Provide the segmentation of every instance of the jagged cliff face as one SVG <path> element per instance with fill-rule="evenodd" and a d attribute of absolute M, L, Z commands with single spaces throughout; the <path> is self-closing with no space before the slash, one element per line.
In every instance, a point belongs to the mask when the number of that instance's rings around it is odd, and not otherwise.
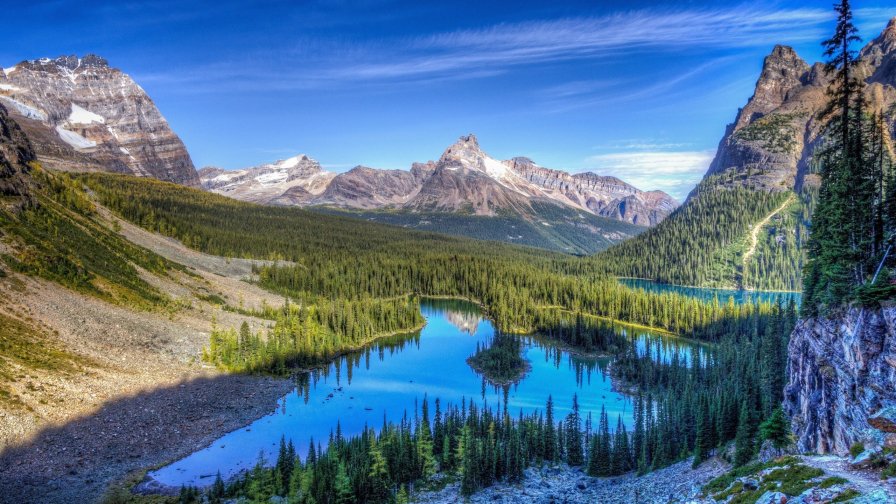
<path fill-rule="evenodd" d="M 810 67 L 791 47 L 776 46 L 765 61 L 753 95 L 744 107 L 740 110 L 734 123 L 728 126 L 706 177 L 717 176 L 713 181 L 721 187 L 739 186 L 770 191 L 798 190 L 805 184 L 817 184 L 817 177 L 811 173 L 812 156 L 823 131 L 818 116 L 827 102 L 826 90 L 830 82 L 819 62 Z M 866 94 L 872 109 L 878 111 L 888 111 L 896 102 L 896 17 L 880 35 L 860 51 L 862 71 L 868 84 Z"/>
<path fill-rule="evenodd" d="M 481 215 L 494 215 L 505 212 L 534 216 L 533 204 L 537 202 L 558 205 L 642 226 L 651 226 L 661 221 L 675 209 L 677 201 L 661 191 L 644 192 L 614 177 L 604 177 L 591 173 L 573 175 L 563 171 L 545 168 L 524 157 L 503 161 L 494 159 L 483 152 L 474 134 L 461 138 L 446 150 L 438 161 L 414 164 L 410 170 L 380 170 L 359 166 L 345 173 L 335 174 L 324 171 L 312 160 L 308 161 L 313 168 L 289 175 L 290 183 L 269 179 L 271 171 L 277 164 L 229 172 L 218 169 L 203 169 L 200 173 L 203 188 L 241 199 L 264 203 L 290 205 L 327 205 L 353 209 L 399 209 L 421 212 L 442 212 Z"/>
<path fill-rule="evenodd" d="M 815 118 L 826 102 L 825 91 L 827 84 L 820 66 L 812 68 L 789 47 L 776 46 L 764 62 L 763 69 L 753 95 L 744 108 L 740 110 L 734 123 L 728 127 L 706 176 L 727 175 L 718 183 L 772 191 L 793 190 L 804 178 L 814 143 L 820 131 Z"/>
<path fill-rule="evenodd" d="M 846 454 L 854 443 L 861 442 L 867 446 L 889 444 L 896 447 L 896 346 L 896 307 L 879 309 L 852 309 L 842 317 L 830 319 L 812 319 L 799 322 L 790 339 L 789 348 L 788 382 L 785 392 L 785 409 L 792 418 L 792 426 L 797 438 L 798 449 L 805 452 Z"/>
<path fill-rule="evenodd" d="M 72 56 L 21 62 L 13 67 L 0 70 L 0 103 L 6 106 L 31 139 L 38 158 L 48 168 L 79 171 L 110 171 L 151 177 L 198 187 L 198 176 L 183 143 L 173 131 L 147 94 L 126 74 L 109 66 L 106 60 L 89 54 L 83 58 Z"/>
<path fill-rule="evenodd" d="M 598 175 L 590 172 L 573 175 L 563 171 L 540 167 L 527 158 L 514 158 L 511 162 L 512 170 L 533 185 L 548 198 L 603 216 L 643 226 L 652 226 L 658 224 L 678 206 L 678 202 L 662 191 L 643 191 L 615 177 Z"/>
<path fill-rule="evenodd" d="M 10 119 L 7 109 L 0 104 L 0 205 L 6 205 L 7 201 L 2 200 L 6 198 L 10 199 L 9 203 L 17 205 L 21 203 L 23 197 L 26 202 L 30 200 L 27 181 L 28 163 L 34 160 L 34 154 L 31 145 L 26 136 L 17 123 Z"/>

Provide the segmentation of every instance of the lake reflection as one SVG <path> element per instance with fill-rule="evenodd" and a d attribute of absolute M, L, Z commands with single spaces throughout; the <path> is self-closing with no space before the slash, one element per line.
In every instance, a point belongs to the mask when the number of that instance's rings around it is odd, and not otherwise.
<path fill-rule="evenodd" d="M 206 448 L 149 474 L 158 482 L 171 486 L 211 484 L 217 471 L 226 479 L 256 463 L 261 452 L 269 463 L 275 461 L 281 435 L 293 440 L 300 455 L 307 453 L 310 438 L 325 444 L 338 422 L 344 436 L 360 434 L 368 425 L 378 429 L 386 421 L 399 421 L 406 412 L 411 417 L 425 396 L 429 398 L 431 412 L 438 397 L 442 404 L 459 404 L 463 400 L 474 400 L 481 405 L 506 409 L 512 414 L 542 410 L 549 395 L 553 395 L 556 419 L 564 418 L 570 410 L 573 394 L 577 394 L 584 417 L 591 413 L 596 418 L 604 406 L 614 424 L 618 415 L 630 427 L 632 422 L 631 400 L 623 394 L 613 391 L 607 371 L 610 359 L 581 357 L 556 347 L 540 338 L 522 337 L 524 358 L 531 364 L 531 370 L 516 384 L 502 388 L 489 385 L 465 363 L 478 344 L 487 345 L 494 333 L 493 324 L 482 316 L 477 306 L 467 302 L 425 299 L 420 308 L 428 323 L 419 333 L 382 340 L 367 350 L 342 357 L 324 369 L 299 376 L 295 391 L 280 399 L 277 410 L 246 427 L 225 435 Z M 685 342 L 664 339 L 662 356 L 678 350 L 687 360 L 691 346 Z M 635 335 L 641 352 L 658 336 L 639 329 Z"/>

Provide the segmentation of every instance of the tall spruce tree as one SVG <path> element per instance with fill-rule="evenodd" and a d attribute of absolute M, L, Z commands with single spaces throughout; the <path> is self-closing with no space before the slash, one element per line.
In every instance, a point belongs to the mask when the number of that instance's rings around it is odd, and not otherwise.
<path fill-rule="evenodd" d="M 865 85 L 854 46 L 859 41 L 849 0 L 843 0 L 836 5 L 837 23 L 834 35 L 823 43 L 827 60 L 825 70 L 832 80 L 828 90 L 829 101 L 819 118 L 827 123 L 822 146 L 816 154 L 820 169 L 821 182 L 808 245 L 808 260 L 804 274 L 803 315 L 810 316 L 823 314 L 853 299 L 857 290 L 869 280 L 881 259 L 891 234 L 886 231 L 892 227 L 892 201 L 888 200 L 887 172 L 891 163 L 889 151 L 885 146 L 889 133 L 880 112 L 870 112 L 864 91 Z"/>

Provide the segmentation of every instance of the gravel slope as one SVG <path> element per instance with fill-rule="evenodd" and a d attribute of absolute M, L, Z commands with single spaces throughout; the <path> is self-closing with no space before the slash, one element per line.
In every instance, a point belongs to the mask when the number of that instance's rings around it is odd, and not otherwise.
<path fill-rule="evenodd" d="M 219 306 L 205 301 L 211 295 L 224 299 L 230 306 L 282 305 L 283 299 L 250 283 L 253 261 L 217 257 L 195 252 L 177 242 L 119 221 L 122 234 L 132 241 L 189 268 L 190 274 L 175 272 L 163 278 L 141 270 L 141 276 L 172 299 L 171 308 L 139 312 L 70 291 L 53 283 L 16 274 L 0 277 L 0 313 L 26 321 L 39 330 L 50 345 L 71 356 L 78 366 L 64 370 L 15 368 L 9 388 L 20 400 L 20 407 L 0 402 L 0 502 L 90 502 L 99 500 L 108 486 L 136 470 L 159 465 L 206 445 L 224 433 L 240 427 L 275 409 L 277 399 L 293 388 L 287 379 L 225 375 L 201 363 L 199 358 L 214 320 L 219 326 L 238 327 L 245 319 L 255 331 L 270 322 L 221 310 Z"/>

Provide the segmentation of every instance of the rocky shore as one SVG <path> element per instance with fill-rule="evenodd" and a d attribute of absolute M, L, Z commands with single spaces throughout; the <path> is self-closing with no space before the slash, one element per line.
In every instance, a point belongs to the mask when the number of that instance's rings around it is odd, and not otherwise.
<path fill-rule="evenodd" d="M 640 477 L 633 474 L 608 478 L 593 478 L 584 473 L 582 469 L 563 465 L 528 469 L 523 482 L 518 484 L 501 483 L 476 493 L 467 500 L 472 503 L 590 503 L 617 504 L 688 502 L 698 499 L 702 485 L 725 472 L 728 468 L 727 464 L 717 459 L 712 459 L 695 469 L 691 469 L 691 461 L 684 461 Z M 448 504 L 462 501 L 459 483 L 451 483 L 439 491 L 416 494 L 412 502 L 430 504 Z"/>

